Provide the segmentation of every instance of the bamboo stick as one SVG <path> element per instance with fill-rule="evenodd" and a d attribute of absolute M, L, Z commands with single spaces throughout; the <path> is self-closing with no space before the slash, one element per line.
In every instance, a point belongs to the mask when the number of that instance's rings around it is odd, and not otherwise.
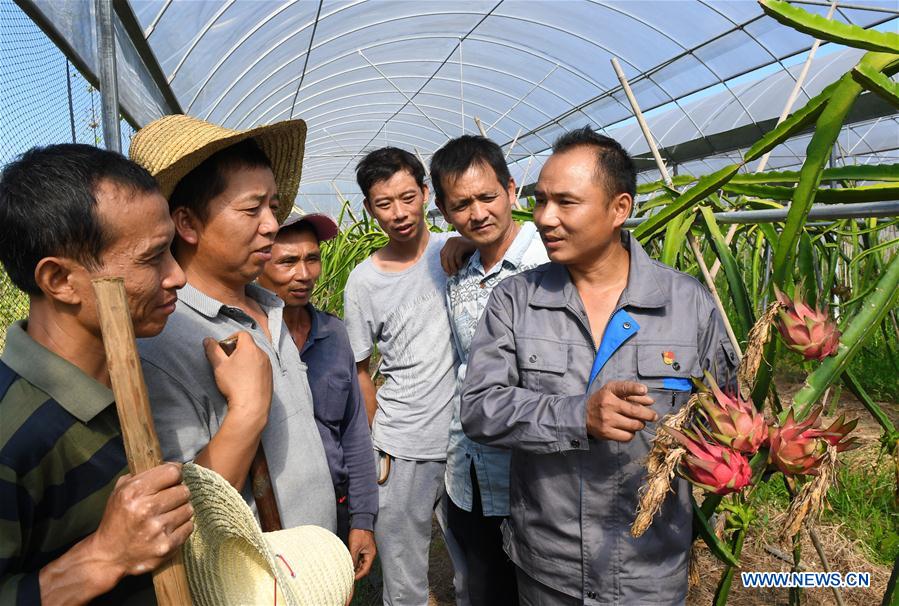
<path fill-rule="evenodd" d="M 161 450 L 150 410 L 148 394 L 141 367 L 128 305 L 122 278 L 99 278 L 92 282 L 97 301 L 97 307 L 110 376 L 116 403 L 126 455 L 131 473 L 139 473 L 150 469 L 162 463 Z M 153 581 L 158 604 L 162 606 L 190 606 L 192 600 L 180 549 L 173 557 L 153 572 Z"/>
<path fill-rule="evenodd" d="M 529 159 L 522 177 L 522 181 L 519 185 L 515 198 L 513 199 L 513 203 L 518 210 L 523 209 L 519 201 L 522 192 L 529 174 L 532 163 L 534 159 L 534 155 L 530 155 Z"/>
<path fill-rule="evenodd" d="M 613 67 L 625 92 L 643 134 L 649 146 L 661 174 L 668 186 L 675 190 L 672 179 L 662 159 L 657 146 L 641 111 L 627 79 L 616 58 L 612 57 L 611 62 Z M 726 332 L 735 351 L 742 359 L 742 351 L 731 326 L 716 288 L 694 236 L 689 231 L 687 237 L 707 286 L 710 290 L 717 308 L 725 327 Z"/>
<path fill-rule="evenodd" d="M 482 122 L 478 116 L 474 116 L 474 120 L 481 136 L 485 138 L 487 138 L 487 134 Z"/>
<path fill-rule="evenodd" d="M 780 125 L 789 115 L 798 97 L 808 73 L 813 59 L 822 40 L 816 39 L 813 44 L 806 60 L 775 126 Z M 756 174 L 763 172 L 767 164 L 772 152 L 768 151 L 761 158 L 755 170 Z M 725 243 L 729 246 L 733 240 L 738 226 L 737 224 L 732 224 L 725 237 Z M 721 265 L 720 260 L 716 259 L 710 271 L 712 279 L 716 277 Z M 831 4 L 830 9 L 826 18 L 831 19 L 838 3 L 834 0 Z"/>

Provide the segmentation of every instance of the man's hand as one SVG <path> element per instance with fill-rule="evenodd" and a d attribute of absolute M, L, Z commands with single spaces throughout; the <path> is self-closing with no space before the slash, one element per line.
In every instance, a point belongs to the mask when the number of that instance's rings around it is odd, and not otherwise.
<path fill-rule="evenodd" d="M 271 364 L 267 355 L 257 346 L 249 333 L 243 331 L 236 333 L 237 343 L 235 350 L 229 357 L 215 340 L 209 337 L 203 340 L 206 356 L 213 370 L 216 384 L 228 403 L 229 413 L 257 421 L 261 429 L 267 421 L 272 397 L 273 381 Z"/>
<path fill-rule="evenodd" d="M 350 529 L 348 539 L 348 547 L 354 564 L 355 572 L 355 580 L 359 580 L 369 574 L 372 565 L 377 552 L 374 536 L 372 531 L 360 529 Z"/>
<path fill-rule="evenodd" d="M 586 424 L 588 433 L 595 438 L 626 442 L 632 440 L 635 433 L 643 429 L 646 423 L 657 421 L 657 415 L 650 407 L 654 402 L 647 394 L 647 387 L 640 383 L 628 381 L 611 381 L 589 397 L 586 406 Z"/>
<path fill-rule="evenodd" d="M 147 573 L 157 568 L 178 550 L 193 530 L 193 510 L 189 502 L 189 489 L 181 482 L 181 466 L 174 463 L 165 463 L 139 474 L 121 476 L 107 501 L 98 529 L 41 569 L 39 575 L 41 602 L 45 604 L 84 604 L 113 589 L 124 576 Z"/>
<path fill-rule="evenodd" d="M 98 558 L 104 560 L 110 570 L 118 570 L 125 575 L 137 575 L 152 571 L 175 553 L 185 541 L 193 529 L 192 510 L 189 500 L 190 492 L 181 480 L 181 466 L 175 463 L 165 463 L 142 473 L 120 477 L 107 502 L 106 507 L 98 528 L 92 537 L 92 542 Z"/>
<path fill-rule="evenodd" d="M 441 250 L 440 255 L 442 268 L 447 275 L 454 275 L 464 266 L 468 258 L 476 249 L 473 242 L 460 236 L 455 236 L 448 239 Z"/>

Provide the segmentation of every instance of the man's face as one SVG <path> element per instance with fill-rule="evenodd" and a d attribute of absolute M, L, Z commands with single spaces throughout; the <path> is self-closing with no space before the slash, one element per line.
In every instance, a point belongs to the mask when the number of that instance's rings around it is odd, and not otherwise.
<path fill-rule="evenodd" d="M 514 181 L 510 179 L 506 185 L 500 183 L 492 167 L 482 163 L 472 165 L 454 179 L 444 179 L 443 188 L 442 210 L 444 217 L 463 236 L 473 241 L 478 248 L 490 246 L 504 240 L 512 226 L 511 204 L 516 194 Z"/>
<path fill-rule="evenodd" d="M 175 231 L 166 200 L 157 192 L 140 192 L 107 180 L 101 181 L 95 192 L 98 214 L 110 242 L 100 256 L 101 267 L 95 271 L 83 269 L 73 275 L 82 303 L 79 315 L 84 323 L 99 331 L 99 323 L 91 283 L 91 279 L 103 277 L 120 277 L 124 279 L 124 286 L 136 337 L 153 337 L 162 331 L 169 315 L 174 312 L 177 299 L 176 291 L 185 285 L 185 275 L 171 254 L 170 248 Z"/>
<path fill-rule="evenodd" d="M 264 167 L 238 167 L 226 172 L 227 185 L 224 191 L 209 202 L 206 222 L 197 222 L 197 258 L 202 259 L 203 267 L 218 274 L 219 278 L 231 283 L 246 284 L 251 282 L 261 273 L 264 266 L 271 258 L 271 251 L 278 229 L 276 215 L 279 205 L 276 183 L 271 169 Z"/>
<path fill-rule="evenodd" d="M 314 233 L 304 230 L 288 230 L 278 236 L 272 248 L 272 258 L 265 266 L 258 280 L 259 284 L 277 294 L 285 303 L 286 307 L 303 306 L 308 304 L 317 280 L 321 273 L 321 253 L 318 240 Z"/>
<path fill-rule="evenodd" d="M 541 170 L 535 192 L 534 220 L 539 230 L 549 257 L 552 261 L 566 265 L 578 265 L 589 264 L 600 258 L 609 246 L 617 242 L 617 231 L 629 214 L 632 200 L 629 194 L 620 194 L 611 199 L 596 172 L 596 152 L 592 147 L 579 146 L 563 152 L 551 155 Z"/>
<path fill-rule="evenodd" d="M 365 203 L 366 208 L 389 237 L 391 241 L 404 242 L 416 239 L 425 228 L 424 217 L 424 206 L 428 198 L 428 189 L 426 185 L 419 187 L 413 175 L 405 169 L 397 172 L 388 179 L 377 182 L 370 187 Z"/>

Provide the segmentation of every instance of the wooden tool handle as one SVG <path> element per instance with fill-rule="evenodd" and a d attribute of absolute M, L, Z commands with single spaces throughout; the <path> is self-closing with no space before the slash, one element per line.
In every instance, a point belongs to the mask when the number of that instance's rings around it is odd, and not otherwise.
<path fill-rule="evenodd" d="M 161 451 L 150 410 L 148 395 L 137 351 L 133 327 L 122 278 L 103 278 L 94 280 L 93 284 L 107 361 L 118 413 L 126 455 L 131 473 L 140 473 L 162 463 Z M 153 572 L 153 582 L 159 606 L 190 606 L 192 601 L 180 549 L 173 557 Z"/>
<path fill-rule="evenodd" d="M 260 526 L 265 533 L 283 529 L 271 481 L 266 457 L 261 443 L 250 466 L 250 474 L 253 494 L 260 520 Z"/>
<path fill-rule="evenodd" d="M 251 488 L 259 517 L 261 529 L 266 533 L 283 529 L 272 485 L 267 460 L 261 441 L 250 467 Z M 229 356 L 235 351 L 237 343 L 237 337 L 233 336 L 219 341 L 220 348 Z"/>

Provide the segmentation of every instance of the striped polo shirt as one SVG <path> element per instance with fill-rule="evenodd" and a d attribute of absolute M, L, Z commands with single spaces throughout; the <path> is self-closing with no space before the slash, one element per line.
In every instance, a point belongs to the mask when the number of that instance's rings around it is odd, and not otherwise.
<path fill-rule="evenodd" d="M 116 479 L 128 470 L 112 391 L 84 373 L 74 365 L 43 347 L 26 334 L 24 321 L 8 328 L 5 352 L 0 359 L 0 604 L 40 604 L 38 574 L 41 568 L 67 551 L 76 543 L 97 529 Z M 127 577 L 113 591 L 92 603 L 155 603 L 150 576 Z"/>

